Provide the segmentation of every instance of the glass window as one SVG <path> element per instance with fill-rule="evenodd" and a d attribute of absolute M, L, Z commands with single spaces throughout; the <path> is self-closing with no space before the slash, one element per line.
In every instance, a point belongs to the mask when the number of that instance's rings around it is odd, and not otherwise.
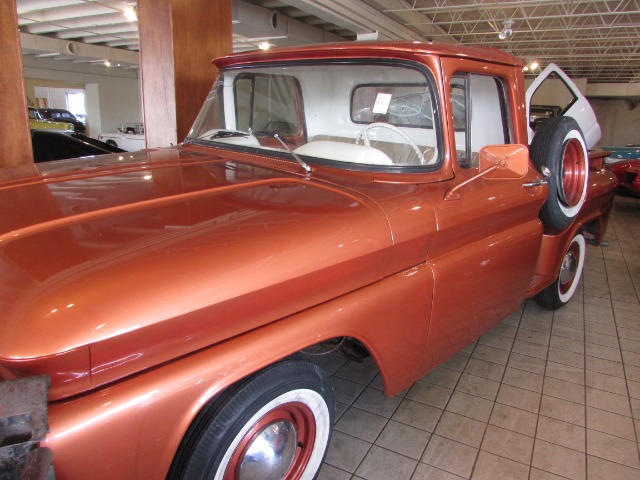
<path fill-rule="evenodd" d="M 455 133 L 456 153 L 458 164 L 464 168 L 478 168 L 478 155 L 481 148 L 487 145 L 502 144 L 510 143 L 510 122 L 506 102 L 504 86 L 501 80 L 495 77 L 476 74 L 458 74 L 451 80 L 451 106 Z"/>
<path fill-rule="evenodd" d="M 298 132 L 300 126 L 295 102 L 299 89 L 295 78 L 282 75 L 259 75 L 243 74 L 237 77 L 235 86 L 236 106 L 238 117 L 238 129 L 246 131 L 259 132 L 263 131 L 281 134 L 294 134 Z"/>
<path fill-rule="evenodd" d="M 351 118 L 356 123 L 384 122 L 392 125 L 422 128 L 433 128 L 432 108 L 429 88 L 427 84 L 406 86 L 407 85 L 397 85 L 381 84 L 379 85 L 371 85 L 359 86 L 354 89 L 351 105 Z"/>
<path fill-rule="evenodd" d="M 323 61 L 314 64 L 289 62 L 274 66 L 256 66 L 222 71 L 189 134 L 189 139 L 202 143 L 223 144 L 228 148 L 254 149 L 265 155 L 291 156 L 290 150 L 312 164 L 316 162 L 349 169 L 383 169 L 387 171 L 406 171 L 406 167 L 419 168 L 436 168 L 441 160 L 441 137 L 432 77 L 426 69 L 410 67 L 405 64 L 334 63 Z"/>

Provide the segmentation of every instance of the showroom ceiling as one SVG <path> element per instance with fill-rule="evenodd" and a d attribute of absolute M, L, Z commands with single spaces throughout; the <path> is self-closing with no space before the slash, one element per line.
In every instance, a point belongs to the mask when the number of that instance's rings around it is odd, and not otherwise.
<path fill-rule="evenodd" d="M 233 44 L 234 52 L 257 48 L 263 41 L 275 46 L 373 38 L 387 39 L 426 40 L 501 48 L 530 62 L 538 62 L 542 67 L 551 62 L 559 64 L 571 77 L 587 77 L 590 82 L 640 82 L 640 0 L 317 0 L 233 0 Z M 135 0 L 16 0 L 24 54 L 54 58 L 61 61 L 90 62 L 103 66 L 105 61 L 121 68 L 137 68 L 138 34 L 136 21 L 128 20 L 124 14 L 128 7 L 136 7 Z"/>

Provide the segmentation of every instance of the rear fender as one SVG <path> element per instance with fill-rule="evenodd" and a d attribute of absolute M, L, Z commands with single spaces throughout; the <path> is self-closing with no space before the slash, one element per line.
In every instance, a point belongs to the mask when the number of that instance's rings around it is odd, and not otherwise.
<path fill-rule="evenodd" d="M 597 246 L 602 242 L 608 221 L 609 211 L 602 212 L 598 211 L 582 217 L 569 228 L 558 234 L 544 234 L 536 267 L 534 281 L 527 293 L 527 299 L 538 293 L 555 280 L 560 270 L 564 256 L 572 240 L 578 232 L 583 231 L 590 234 L 594 237 L 592 243 Z"/>

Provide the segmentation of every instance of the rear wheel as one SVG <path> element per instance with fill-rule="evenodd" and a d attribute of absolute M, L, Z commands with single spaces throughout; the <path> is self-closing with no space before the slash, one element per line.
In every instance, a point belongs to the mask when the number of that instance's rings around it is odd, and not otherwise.
<path fill-rule="evenodd" d="M 280 480 L 314 479 L 319 470 L 328 448 L 333 423 L 334 395 L 327 376 L 318 366 L 305 361 L 287 360 L 264 370 L 235 386 L 215 400 L 196 420 L 187 434 L 170 472 L 169 478 L 229 480 L 247 480 L 251 479 Z"/>
<path fill-rule="evenodd" d="M 580 279 L 583 269 L 585 254 L 585 239 L 583 235 L 579 233 L 572 240 L 564 256 L 558 277 L 554 282 L 536 295 L 534 299 L 538 304 L 546 308 L 553 309 L 557 309 L 569 302 L 574 294 Z"/>

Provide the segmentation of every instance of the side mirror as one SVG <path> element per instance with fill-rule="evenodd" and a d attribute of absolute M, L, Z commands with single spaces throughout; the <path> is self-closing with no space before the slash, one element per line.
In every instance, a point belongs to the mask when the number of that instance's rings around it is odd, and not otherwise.
<path fill-rule="evenodd" d="M 524 177 L 528 171 L 529 163 L 529 157 L 528 150 L 525 146 L 516 144 L 508 144 L 504 145 L 491 145 L 483 147 L 479 153 L 479 172 L 488 179 L 519 179 Z"/>
<path fill-rule="evenodd" d="M 445 195 L 444 200 L 455 200 L 460 198 L 459 190 L 464 186 L 474 181 L 483 176 L 488 179 L 519 179 L 525 176 L 529 167 L 529 157 L 527 147 L 517 144 L 507 144 L 503 145 L 491 145 L 483 147 L 479 153 L 479 173 L 467 180 L 451 188 Z"/>

